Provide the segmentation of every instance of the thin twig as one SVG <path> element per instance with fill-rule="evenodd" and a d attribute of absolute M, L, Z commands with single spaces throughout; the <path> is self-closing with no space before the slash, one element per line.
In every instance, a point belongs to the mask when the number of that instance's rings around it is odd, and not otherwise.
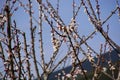
<path fill-rule="evenodd" d="M 32 4 L 31 0 L 28 0 L 29 4 L 29 13 L 30 21 L 30 25 L 31 37 L 31 43 L 32 47 L 31 45 L 33 57 L 34 63 L 36 74 L 38 79 L 40 80 L 40 77 L 38 68 L 36 60 L 35 50 L 35 46 L 34 41 L 35 43 L 34 38 L 34 33 L 33 28 L 32 15 L 32 11 L 31 13 L 32 9 L 32 5 L 30 4 Z"/>

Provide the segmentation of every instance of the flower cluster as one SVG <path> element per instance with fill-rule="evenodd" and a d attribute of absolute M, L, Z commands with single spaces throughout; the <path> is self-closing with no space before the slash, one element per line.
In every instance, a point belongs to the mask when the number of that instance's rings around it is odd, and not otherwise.
<path fill-rule="evenodd" d="M 57 78 L 59 79 L 57 80 L 66 80 L 70 79 L 73 80 L 77 80 L 75 79 L 79 76 L 77 75 L 83 75 L 83 71 L 78 67 L 76 67 L 76 69 L 72 72 L 74 73 L 66 73 L 63 69 L 61 73 L 60 71 L 57 75 L 54 76 Z M 85 73 L 88 71 L 84 70 Z"/>
<path fill-rule="evenodd" d="M 64 70 L 62 70 L 62 72 L 57 74 L 57 75 L 54 76 L 57 78 L 59 79 L 57 80 L 65 80 L 66 76 L 65 78 L 66 74 Z"/>
<path fill-rule="evenodd" d="M 113 66 L 111 61 L 108 61 L 108 64 L 110 68 L 110 70 L 115 70 L 114 64 Z"/>
<path fill-rule="evenodd" d="M 4 24 L 7 20 L 6 16 L 5 16 L 1 14 L 0 15 L 0 28 L 4 28 L 3 27 Z"/>
<path fill-rule="evenodd" d="M 91 55 L 92 53 L 90 49 L 89 50 L 89 46 L 87 49 L 88 49 L 87 56 L 86 57 L 88 58 L 89 62 L 93 63 L 95 61 L 93 56 Z"/>
<path fill-rule="evenodd" d="M 69 74 L 71 73 L 66 74 L 66 78 L 71 78 L 72 80 L 76 80 L 77 76 L 79 75 L 83 75 L 83 71 L 78 67 L 74 70 L 73 74 Z M 87 71 L 88 70 L 84 70 L 85 74 Z"/>
<path fill-rule="evenodd" d="M 76 57 L 74 52 L 72 51 L 71 55 L 72 61 L 71 61 L 73 65 L 76 61 Z"/>
<path fill-rule="evenodd" d="M 77 25 L 75 19 L 72 18 L 70 24 L 67 26 L 63 26 L 58 23 L 57 24 L 58 31 L 59 30 L 63 32 L 67 32 L 66 31 L 69 33 L 71 33 L 77 30 Z"/>
<path fill-rule="evenodd" d="M 53 48 L 54 52 L 57 51 L 58 47 L 59 49 L 60 43 L 59 39 L 56 38 L 54 33 L 54 29 L 53 31 L 52 29 L 51 34 L 52 38 L 51 36 L 52 40 L 51 38 L 53 44 Z"/>
<path fill-rule="evenodd" d="M 95 57 L 91 56 L 91 53 L 90 55 L 88 52 L 87 57 L 90 62 L 94 62 L 94 58 Z"/>

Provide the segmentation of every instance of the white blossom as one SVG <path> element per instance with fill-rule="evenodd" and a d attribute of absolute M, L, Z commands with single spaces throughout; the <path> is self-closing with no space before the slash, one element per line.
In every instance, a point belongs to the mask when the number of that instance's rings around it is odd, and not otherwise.
<path fill-rule="evenodd" d="M 111 65 L 110 70 L 115 70 L 115 68 L 116 67 L 112 66 Z"/>
<path fill-rule="evenodd" d="M 4 65 L 7 65 L 9 63 L 6 61 L 5 60 Z"/>
<path fill-rule="evenodd" d="M 73 76 L 70 74 L 66 74 L 67 79 L 68 78 L 71 78 Z"/>
<path fill-rule="evenodd" d="M 76 78 L 77 76 L 77 74 L 73 75 L 73 78 Z"/>
<path fill-rule="evenodd" d="M 62 76 L 62 80 L 65 80 L 65 76 Z"/>
<path fill-rule="evenodd" d="M 96 73 L 95 72 L 94 77 L 97 77 L 99 75 Z"/>
<path fill-rule="evenodd" d="M 107 70 L 107 68 L 105 67 L 103 67 L 103 71 L 106 72 Z"/>
<path fill-rule="evenodd" d="M 87 13 L 87 11 L 88 10 L 84 9 L 84 13 Z"/>
<path fill-rule="evenodd" d="M 19 69 L 18 66 L 15 66 L 15 69 L 18 70 Z"/>
<path fill-rule="evenodd" d="M 58 73 L 59 77 L 61 74 L 62 73 Z"/>
<path fill-rule="evenodd" d="M 89 53 L 87 56 L 89 61 L 92 62 L 94 62 L 95 61 L 93 55 L 92 57 Z"/>

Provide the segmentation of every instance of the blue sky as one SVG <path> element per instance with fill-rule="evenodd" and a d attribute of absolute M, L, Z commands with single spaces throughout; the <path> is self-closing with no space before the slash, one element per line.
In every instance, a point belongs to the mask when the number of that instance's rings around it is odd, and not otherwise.
<path fill-rule="evenodd" d="M 25 31 L 27 34 L 28 41 L 30 44 L 30 37 L 29 24 L 29 15 L 26 13 L 25 12 L 23 8 L 19 7 L 19 3 L 17 2 L 15 5 L 15 7 L 18 7 L 18 11 L 16 11 L 12 17 L 12 21 L 13 20 L 15 19 L 20 30 Z M 93 25 L 89 23 L 87 15 L 84 12 L 84 10 L 82 6 L 79 13 L 76 19 L 76 20 L 78 24 L 78 31 L 81 36 L 83 35 L 88 36 L 94 29 Z M 120 32 L 120 22 L 118 20 L 118 15 L 116 14 L 114 14 L 107 23 L 103 25 L 104 29 L 106 29 L 106 27 L 109 23 L 109 34 L 110 38 L 114 41 L 119 45 L 120 45 L 120 36 L 119 38 Z M 68 25 L 70 23 L 72 16 L 72 0 L 60 0 L 59 14 L 66 25 Z M 49 61 L 51 54 L 53 51 L 53 50 L 51 46 L 50 27 L 45 21 L 43 24 L 43 35 L 45 56 L 46 62 Z M 112 10 L 116 7 L 116 3 L 115 0 L 98 0 L 100 1 L 99 5 L 100 4 L 101 19 L 104 20 L 107 18 L 111 11 Z M 91 45 L 92 48 L 99 52 L 101 42 L 102 43 L 104 43 L 105 40 L 104 39 L 98 31 L 93 39 L 88 41 L 88 44 Z M 38 6 L 36 2 L 37 1 L 32 0 L 33 2 L 33 8 L 34 12 L 33 16 L 37 19 L 38 19 Z M 62 47 L 59 55 L 58 58 L 62 58 L 64 54 L 66 51 L 66 46 Z M 39 52 L 38 50 L 39 46 L 40 45 L 36 45 L 36 54 L 39 61 Z M 58 0 L 49 0 L 54 7 L 56 7 L 56 1 Z M 3 6 L 5 0 L 0 0 L 0 11 L 2 7 L 2 4 Z M 79 0 L 75 0 L 77 7 L 79 4 Z M 91 0 L 94 5 L 92 6 L 95 7 L 95 0 Z M 34 20 L 34 26 L 38 26 L 38 25 Z M 20 0 L 24 3 L 26 3 L 26 0 Z M 38 38 L 40 37 L 36 36 L 36 40 L 40 39 Z M 119 0 L 119 4 L 120 4 L 120 0 Z M 37 44 L 37 42 L 35 43 Z M 43 1 L 44 3 L 44 0 Z"/>

